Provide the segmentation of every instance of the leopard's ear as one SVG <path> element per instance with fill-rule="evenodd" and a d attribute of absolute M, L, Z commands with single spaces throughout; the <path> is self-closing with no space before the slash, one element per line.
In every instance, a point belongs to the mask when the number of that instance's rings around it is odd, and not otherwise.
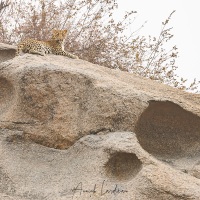
<path fill-rule="evenodd" d="M 57 32 L 57 30 L 56 29 L 52 29 L 52 32 L 53 34 Z"/>
<path fill-rule="evenodd" d="M 68 31 L 66 29 L 62 31 L 65 33 L 65 35 Z"/>

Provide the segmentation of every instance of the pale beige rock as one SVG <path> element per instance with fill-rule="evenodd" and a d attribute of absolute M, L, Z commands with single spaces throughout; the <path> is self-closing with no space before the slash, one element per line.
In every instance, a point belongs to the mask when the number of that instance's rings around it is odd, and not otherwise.
<path fill-rule="evenodd" d="M 200 182 L 199 178 L 200 170 L 199 166 L 200 156 L 200 95 L 190 94 L 138 76 L 124 72 L 113 70 L 81 60 L 74 60 L 61 56 L 50 55 L 42 56 L 27 54 L 11 59 L 7 56 L 0 65 L 0 199 L 46 199 L 51 200 L 79 199 L 84 200 L 88 199 L 123 200 L 130 199 L 155 200 L 166 199 L 173 200 L 200 199 Z M 81 190 L 72 191 L 76 187 Z"/>

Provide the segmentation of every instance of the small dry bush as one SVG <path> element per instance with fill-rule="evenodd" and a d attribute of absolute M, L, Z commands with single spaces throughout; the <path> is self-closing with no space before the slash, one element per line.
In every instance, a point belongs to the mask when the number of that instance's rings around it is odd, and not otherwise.
<path fill-rule="evenodd" d="M 175 45 L 170 49 L 166 50 L 165 46 L 173 37 L 169 23 L 174 11 L 169 16 L 162 24 L 162 28 L 158 37 L 148 36 L 150 37 L 136 36 L 136 31 L 127 35 L 127 29 L 132 22 L 136 11 L 126 12 L 121 21 L 116 21 L 113 15 L 118 7 L 116 0 L 26 0 L 28 1 L 20 0 L 12 1 L 6 0 L 0 1 L 0 42 L 15 44 L 24 38 L 35 38 L 39 40 L 49 39 L 51 34 L 51 29 L 67 29 L 69 30 L 65 48 L 77 55 L 84 60 L 111 68 L 126 71 L 164 83 L 180 89 L 197 92 L 199 83 L 194 79 L 193 83 L 188 83 L 187 80 L 180 77 L 175 73 L 177 68 L 176 61 L 178 54 L 178 50 Z"/>

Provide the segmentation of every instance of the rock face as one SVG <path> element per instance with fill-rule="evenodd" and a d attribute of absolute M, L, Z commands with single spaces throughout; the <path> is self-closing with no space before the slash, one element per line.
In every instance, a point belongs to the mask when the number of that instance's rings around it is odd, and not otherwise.
<path fill-rule="evenodd" d="M 0 106 L 0 199 L 38 199 L 58 200 L 73 199 L 103 199 L 120 200 L 131 199 L 155 200 L 166 199 L 173 200 L 200 199 L 200 95 L 191 94 L 174 89 L 170 87 L 138 76 L 92 64 L 82 60 L 74 60 L 61 56 L 50 55 L 42 56 L 27 54 L 10 59 L 15 48 L 8 54 L 9 47 L 0 44 Z"/>

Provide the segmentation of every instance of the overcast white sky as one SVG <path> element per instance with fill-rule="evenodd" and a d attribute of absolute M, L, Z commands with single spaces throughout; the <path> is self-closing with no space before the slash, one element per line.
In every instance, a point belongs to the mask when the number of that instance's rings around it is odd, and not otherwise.
<path fill-rule="evenodd" d="M 123 11 L 128 11 L 133 10 L 139 12 L 135 15 L 137 16 L 136 21 L 129 30 L 136 30 L 143 22 L 148 21 L 144 28 L 140 33 L 143 35 L 147 34 L 148 35 L 158 36 L 160 32 L 161 28 L 161 22 L 165 20 L 173 10 L 177 10 L 172 17 L 171 23 L 169 25 L 174 28 L 171 33 L 174 34 L 174 38 L 171 44 L 177 46 L 179 50 L 179 58 L 177 63 L 179 67 L 178 74 L 184 78 L 188 78 L 190 80 L 196 78 L 200 81 L 200 49 L 199 51 L 200 43 L 200 0 L 117 0 L 119 7 L 118 12 L 122 17 Z"/>

